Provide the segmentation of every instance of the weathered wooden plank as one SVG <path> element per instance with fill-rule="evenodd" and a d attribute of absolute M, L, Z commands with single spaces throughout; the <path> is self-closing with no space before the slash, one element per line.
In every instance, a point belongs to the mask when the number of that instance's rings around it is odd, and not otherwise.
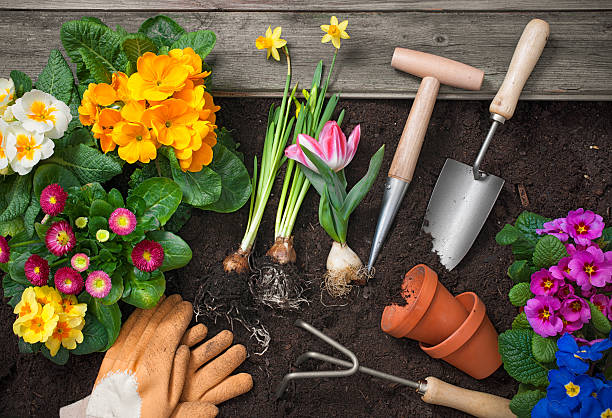
<path fill-rule="evenodd" d="M 350 40 L 343 42 L 331 90 L 342 92 L 345 97 L 401 98 L 414 96 L 419 82 L 417 78 L 391 69 L 390 61 L 395 46 L 408 47 L 456 59 L 485 70 L 485 80 L 481 92 L 469 92 L 442 86 L 439 97 L 455 99 L 491 99 L 500 85 L 522 29 L 535 14 L 515 12 L 494 13 L 472 12 L 450 13 L 395 12 L 391 13 L 346 13 L 339 17 L 349 19 Z M 320 25 L 329 19 L 329 13 L 241 12 L 187 12 L 169 14 L 189 30 L 209 28 L 218 33 L 218 44 L 207 60 L 214 66 L 214 89 L 219 96 L 273 96 L 279 94 L 284 80 L 284 64 L 265 60 L 265 52 L 254 49 L 254 41 L 270 24 L 283 26 L 283 37 L 289 41 L 295 77 L 304 87 L 308 84 L 317 61 L 323 57 L 329 64 L 333 51 L 332 45 L 320 43 Z M 612 12 L 545 12 L 536 14 L 551 24 L 551 37 L 537 66 L 525 87 L 523 99 L 612 100 Z M 83 16 L 81 12 L 10 11 L 0 14 L 0 74 L 7 76 L 11 69 L 20 69 L 35 77 L 43 67 L 51 48 L 60 47 L 59 34 L 60 23 Z M 154 13 L 138 12 L 93 12 L 112 27 L 119 24 L 135 32 L 138 24 Z"/>
<path fill-rule="evenodd" d="M 370 11 L 533 11 L 605 10 L 612 10 L 612 2 L 608 0 L 517 0 L 511 1 L 489 0 L 332 0 L 289 0 L 280 2 L 275 0 L 117 0 L 102 2 L 95 0 L 40 1 L 36 0 L 6 0 L 0 5 L 0 9 L 27 10 L 163 10 L 190 11 L 328 11 L 343 12 Z"/>

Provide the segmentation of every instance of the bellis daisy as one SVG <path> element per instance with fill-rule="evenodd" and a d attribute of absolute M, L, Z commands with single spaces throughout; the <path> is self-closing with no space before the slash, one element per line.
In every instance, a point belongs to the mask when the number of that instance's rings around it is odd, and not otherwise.
<path fill-rule="evenodd" d="M 25 263 L 24 267 L 26 278 L 35 286 L 43 286 L 47 284 L 49 276 L 49 266 L 48 261 L 36 254 L 32 254 Z"/>
<path fill-rule="evenodd" d="M 76 253 L 71 259 L 71 264 L 74 269 L 79 272 L 83 272 L 87 270 L 88 269 L 90 264 L 90 260 L 88 256 L 86 254 L 82 253 Z"/>
<path fill-rule="evenodd" d="M 57 139 L 62 137 L 66 130 L 72 118 L 69 107 L 62 101 L 47 93 L 39 90 L 31 90 L 18 99 L 11 108 L 14 117 L 20 121 L 26 130 L 44 133 L 46 137 Z"/>
<path fill-rule="evenodd" d="M 64 210 L 67 197 L 68 197 L 67 193 L 64 190 L 59 184 L 54 183 L 47 186 L 42 190 L 40 198 L 40 204 L 42 209 L 45 214 L 52 216 L 57 216 Z"/>
<path fill-rule="evenodd" d="M 10 257 L 10 248 L 7 241 L 5 237 L 1 236 L 0 237 L 0 263 L 6 263 L 9 261 Z"/>
<path fill-rule="evenodd" d="M 86 280 L 85 287 L 88 293 L 92 296 L 96 298 L 102 298 L 106 297 L 109 293 L 112 287 L 111 279 L 108 274 L 101 270 L 97 270 L 90 273 Z"/>
<path fill-rule="evenodd" d="M 78 228 L 82 229 L 86 227 L 88 223 L 88 218 L 86 217 L 79 217 L 75 220 L 75 224 Z"/>
<path fill-rule="evenodd" d="M 105 229 L 99 229 L 96 233 L 96 239 L 100 242 L 102 243 L 108 241 L 108 240 L 110 236 L 109 231 Z"/>
<path fill-rule="evenodd" d="M 144 240 L 135 245 L 132 251 L 131 257 L 134 264 L 140 271 L 151 272 L 159 268 L 163 264 L 164 256 L 164 251 L 161 245 L 154 241 L 148 240 Z"/>
<path fill-rule="evenodd" d="M 123 208 L 118 208 L 112 212 L 109 218 L 109 226 L 112 231 L 118 235 L 127 235 L 134 231 L 137 223 L 136 216 L 130 210 Z"/>
<path fill-rule="evenodd" d="M 76 239 L 71 227 L 67 221 L 62 220 L 51 225 L 51 226 L 47 231 L 45 238 L 45 242 L 47 247 L 51 253 L 57 256 L 62 256 L 64 255 L 73 249 L 76 243 Z"/>
<path fill-rule="evenodd" d="M 65 294 L 74 295 L 79 294 L 83 288 L 83 280 L 80 274 L 75 270 L 70 267 L 62 267 L 56 271 L 54 278 L 55 287 L 60 291 Z"/>

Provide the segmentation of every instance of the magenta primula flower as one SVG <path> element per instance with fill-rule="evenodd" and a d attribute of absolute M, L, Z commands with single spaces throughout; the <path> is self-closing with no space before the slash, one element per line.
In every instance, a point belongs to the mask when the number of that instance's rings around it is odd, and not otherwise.
<path fill-rule="evenodd" d="M 600 312 L 601 312 L 606 316 L 610 315 L 609 314 L 609 310 L 608 306 L 610 302 L 610 300 L 606 295 L 600 294 L 596 294 L 591 297 L 590 300 L 593 304 L 594 306 L 598 308 Z"/>
<path fill-rule="evenodd" d="M 124 208 L 116 208 L 111 214 L 109 218 L 109 226 L 112 231 L 118 235 L 128 235 L 133 232 L 136 226 L 137 222 L 135 214 L 129 210 Z"/>
<path fill-rule="evenodd" d="M 24 267 L 26 278 L 35 286 L 43 286 L 47 284 L 49 276 L 49 265 L 47 260 L 43 258 L 36 254 L 34 254 L 29 257 L 25 263 Z"/>
<path fill-rule="evenodd" d="M 574 287 L 570 284 L 567 284 L 560 286 L 558 291 L 557 292 L 556 296 L 562 299 L 562 300 L 566 299 L 575 295 L 575 291 Z"/>
<path fill-rule="evenodd" d="M 76 253 L 71 259 L 71 265 L 75 270 L 79 272 L 83 272 L 87 270 L 89 267 L 90 263 L 90 259 L 87 254 L 81 253 Z"/>
<path fill-rule="evenodd" d="M 580 251 L 573 256 L 569 263 L 569 267 L 571 270 L 571 274 L 575 279 L 577 284 L 584 290 L 589 290 L 591 286 L 602 287 L 611 281 L 612 267 L 609 262 L 606 261 L 606 257 L 601 249 L 596 246 L 591 246 L 584 251 Z"/>
<path fill-rule="evenodd" d="M 569 279 L 571 281 L 576 281 L 571 275 L 571 270 L 569 267 L 569 262 L 571 259 L 571 257 L 563 257 L 558 263 L 558 264 L 549 268 L 551 275 L 555 278 L 559 280 Z"/>
<path fill-rule="evenodd" d="M 9 261 L 10 257 L 10 248 L 7 241 L 5 237 L 0 235 L 0 263 L 6 263 Z"/>
<path fill-rule="evenodd" d="M 571 257 L 578 252 L 586 250 L 589 246 L 590 245 L 581 245 L 575 244 L 577 245 L 571 244 L 565 244 L 566 250 L 569 256 Z"/>
<path fill-rule="evenodd" d="M 550 272 L 546 269 L 542 269 L 539 271 L 534 273 L 531 277 L 530 289 L 533 294 L 538 295 L 553 295 L 558 291 L 559 287 L 563 282 L 554 278 Z"/>
<path fill-rule="evenodd" d="M 356 126 L 350 135 L 348 140 L 338 125 L 335 121 L 328 121 L 324 126 L 319 136 L 318 141 L 307 135 L 299 134 L 296 140 L 296 143 L 286 148 L 285 153 L 286 157 L 296 161 L 304 165 L 311 170 L 319 173 L 314 164 L 306 157 L 301 147 L 306 148 L 326 163 L 330 169 L 336 172 L 341 170 L 349 164 L 355 155 L 360 139 L 360 125 Z"/>
<path fill-rule="evenodd" d="M 557 298 L 550 296 L 537 296 L 527 301 L 524 311 L 529 323 L 536 333 L 544 337 L 555 336 L 563 329 L 563 323 L 561 317 L 557 314 L 561 306 L 561 302 Z"/>
<path fill-rule="evenodd" d="M 131 255 L 132 260 L 134 264 L 140 271 L 151 272 L 159 268 L 163 264 L 164 256 L 164 251 L 162 246 L 157 242 L 149 240 L 143 240 L 134 246 Z"/>
<path fill-rule="evenodd" d="M 590 308 L 587 302 L 583 299 L 579 297 L 575 296 L 563 301 L 561 305 L 560 312 L 564 319 L 569 322 L 579 322 L 583 324 L 589 321 L 591 317 Z"/>
<path fill-rule="evenodd" d="M 65 294 L 69 294 L 74 295 L 79 294 L 83 288 L 83 280 L 80 273 L 70 267 L 62 267 L 57 270 L 54 276 L 54 283 L 56 288 L 61 292 Z"/>
<path fill-rule="evenodd" d="M 46 231 L 45 242 L 48 249 L 51 253 L 57 256 L 61 256 L 64 255 L 73 249 L 76 243 L 76 238 L 70 225 L 67 221 L 63 220 L 50 225 L 52 226 Z"/>
<path fill-rule="evenodd" d="M 567 230 L 570 236 L 574 239 L 577 244 L 584 245 L 589 245 L 593 239 L 594 240 L 600 237 L 604 228 L 603 218 L 589 210 L 585 211 L 582 207 L 574 211 L 570 211 L 566 219 L 567 221 Z"/>
<path fill-rule="evenodd" d="M 90 273 L 86 280 L 85 287 L 88 293 L 92 296 L 96 298 L 103 298 L 107 296 L 110 292 L 112 287 L 111 279 L 107 273 L 101 270 L 97 270 Z"/>
<path fill-rule="evenodd" d="M 547 222 L 543 224 L 544 229 L 536 229 L 536 233 L 540 235 L 545 234 L 552 235 L 556 237 L 563 242 L 567 241 L 569 237 L 567 231 L 566 218 L 559 218 L 552 221 Z"/>
<path fill-rule="evenodd" d="M 46 186 L 42 191 L 40 197 L 40 205 L 44 213 L 51 216 L 57 216 L 64 210 L 66 201 L 68 196 L 62 187 L 58 184 L 53 184 Z"/>

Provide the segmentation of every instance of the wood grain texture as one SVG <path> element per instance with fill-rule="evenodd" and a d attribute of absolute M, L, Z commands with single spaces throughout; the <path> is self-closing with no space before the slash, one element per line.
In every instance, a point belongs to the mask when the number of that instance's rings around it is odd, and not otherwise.
<path fill-rule="evenodd" d="M 341 12 L 366 11 L 525 11 L 612 10 L 612 2 L 605 0 L 515 0 L 511 1 L 489 0 L 313 0 L 306 1 L 300 0 L 279 1 L 275 0 L 123 0 L 102 1 L 92 0 L 41 1 L 33 0 L 6 0 L 0 4 L 0 9 L 25 10 L 152 10 L 201 11 L 330 11 Z"/>
<path fill-rule="evenodd" d="M 330 91 L 342 92 L 343 97 L 372 98 L 409 98 L 415 95 L 421 79 L 393 69 L 390 64 L 394 48 L 398 46 L 420 50 L 460 61 L 486 71 L 482 91 L 471 92 L 441 85 L 439 98 L 454 99 L 492 99 L 503 80 L 515 47 L 525 25 L 535 16 L 549 21 L 551 34 L 546 47 L 523 91 L 522 99 L 612 100 L 612 12 L 544 12 L 540 13 L 494 12 L 430 13 L 426 12 L 360 13 L 343 13 L 340 18 L 349 20 L 348 31 L 352 39 L 343 41 Z M 168 14 L 188 30 L 213 29 L 218 35 L 218 44 L 207 60 L 214 67 L 213 88 L 218 96 L 279 96 L 284 79 L 285 64 L 265 59 L 265 52 L 256 50 L 254 41 L 270 24 L 283 26 L 283 38 L 288 40 L 294 66 L 294 82 L 299 80 L 302 88 L 309 84 L 318 59 L 324 59 L 327 64 L 331 61 L 333 46 L 319 42 L 322 34 L 319 25 L 328 21 L 329 13 L 245 12 L 185 12 Z M 84 12 L 8 11 L 0 14 L 0 75 L 7 76 L 11 69 L 19 69 L 36 78 L 44 66 L 51 48 L 61 48 L 59 37 L 61 23 L 84 16 Z M 152 12 L 96 12 L 87 14 L 97 16 L 113 28 L 118 24 L 134 32 L 143 20 L 156 14 Z"/>

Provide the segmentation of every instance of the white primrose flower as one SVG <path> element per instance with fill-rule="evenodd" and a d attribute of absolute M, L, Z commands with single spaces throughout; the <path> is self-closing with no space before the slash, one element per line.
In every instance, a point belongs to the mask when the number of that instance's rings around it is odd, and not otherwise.
<path fill-rule="evenodd" d="M 61 138 L 66 130 L 72 118 L 69 107 L 63 102 L 57 99 L 53 96 L 39 90 L 31 90 L 15 101 L 15 104 L 10 108 L 14 117 L 20 121 L 26 130 L 43 133 L 48 137 L 54 139 Z"/>
<path fill-rule="evenodd" d="M 7 143 L 6 152 L 12 169 L 20 175 L 28 174 L 32 169 L 40 160 L 48 158 L 53 154 L 55 145 L 53 141 L 40 132 L 32 132 L 27 130 L 20 126 L 12 126 L 7 137 Z"/>
<path fill-rule="evenodd" d="M 0 120 L 0 170 L 3 170 L 7 169 L 9 162 L 15 155 L 16 151 L 14 147 L 8 147 L 8 137 L 10 130 L 9 125 L 2 120 Z"/>
<path fill-rule="evenodd" d="M 5 106 L 11 102 L 14 98 L 15 93 L 15 89 L 14 82 L 10 78 L 8 79 L 0 78 L 0 107 Z"/>
<path fill-rule="evenodd" d="M 16 120 L 13 114 L 10 106 L 5 106 L 4 108 L 0 107 L 1 115 L 1 119 L 6 122 L 8 123 L 16 121 Z"/>

